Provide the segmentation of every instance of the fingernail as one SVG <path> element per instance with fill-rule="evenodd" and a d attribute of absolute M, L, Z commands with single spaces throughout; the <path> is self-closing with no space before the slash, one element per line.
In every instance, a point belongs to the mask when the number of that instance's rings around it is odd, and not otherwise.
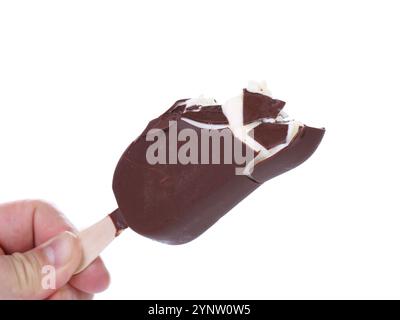
<path fill-rule="evenodd" d="M 43 246 L 43 251 L 47 259 L 48 263 L 56 268 L 60 268 L 68 264 L 71 260 L 73 255 L 73 251 L 75 246 L 75 242 L 77 237 L 72 233 L 67 231 L 62 233 L 54 238 L 50 240 L 45 244 Z"/>

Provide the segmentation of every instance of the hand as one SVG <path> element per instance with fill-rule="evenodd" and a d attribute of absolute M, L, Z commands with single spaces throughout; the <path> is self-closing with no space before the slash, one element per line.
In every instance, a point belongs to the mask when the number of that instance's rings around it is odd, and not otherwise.
<path fill-rule="evenodd" d="M 106 289 L 109 284 L 109 274 L 99 257 L 85 270 L 77 275 L 73 276 L 81 261 L 82 253 L 79 240 L 75 234 L 75 229 L 60 212 L 48 204 L 40 201 L 22 201 L 0 205 L 0 299 L 91 299 L 93 295 Z M 46 275 L 43 268 L 50 265 L 55 275 L 52 288 L 43 285 L 43 279 Z"/>

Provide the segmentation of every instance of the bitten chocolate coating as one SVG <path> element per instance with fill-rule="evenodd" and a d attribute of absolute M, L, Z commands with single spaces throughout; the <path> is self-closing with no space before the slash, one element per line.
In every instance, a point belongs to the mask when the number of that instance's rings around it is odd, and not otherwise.
<path fill-rule="evenodd" d="M 325 130 L 303 126 L 287 146 L 269 158 L 258 163 L 250 175 L 236 175 L 237 164 L 149 164 L 146 159 L 146 150 L 153 141 L 146 141 L 146 134 L 152 129 L 160 129 L 168 133 L 171 120 L 177 121 L 178 132 L 188 127 L 200 134 L 200 128 L 182 120 L 185 118 L 204 123 L 215 124 L 229 124 L 220 106 L 212 106 L 195 111 L 196 107 L 185 109 L 185 100 L 179 100 L 164 114 L 150 122 L 144 131 L 127 149 L 122 156 L 116 168 L 113 181 L 113 189 L 119 207 L 117 219 L 120 225 L 127 225 L 139 234 L 160 242 L 171 244 L 183 244 L 195 239 L 209 228 L 236 205 L 264 182 L 299 165 L 311 156 L 321 141 Z M 245 124 L 264 118 L 276 118 L 283 107 L 285 103 L 260 94 L 252 93 L 245 90 L 243 94 L 243 119 Z M 254 131 L 254 139 L 268 149 L 283 143 L 287 137 L 288 128 L 286 123 L 261 123 Z M 221 147 L 221 159 L 224 155 L 224 151 Z"/>

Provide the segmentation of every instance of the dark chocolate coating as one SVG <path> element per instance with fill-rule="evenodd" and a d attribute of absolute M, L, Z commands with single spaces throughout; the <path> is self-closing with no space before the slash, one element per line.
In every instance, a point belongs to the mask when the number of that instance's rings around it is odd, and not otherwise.
<path fill-rule="evenodd" d="M 113 188 L 119 208 L 112 216 L 114 223 L 122 228 L 127 225 L 141 235 L 169 244 L 182 244 L 193 240 L 209 228 L 238 203 L 264 182 L 301 164 L 316 150 L 324 134 L 324 129 L 318 129 L 305 126 L 301 128 L 290 144 L 278 153 L 256 165 L 251 177 L 234 174 L 238 164 L 149 164 L 146 159 L 146 149 L 153 141 L 146 141 L 145 135 L 150 129 L 158 128 L 168 132 L 171 119 L 177 121 L 177 131 L 190 127 L 198 133 L 200 129 L 180 119 L 186 117 L 200 122 L 217 124 L 228 123 L 219 106 L 197 111 L 185 110 L 184 100 L 179 100 L 169 110 L 158 118 L 151 121 L 145 130 L 128 148 L 122 156 L 118 164 L 114 175 Z M 262 95 L 250 93 L 244 90 L 244 119 L 250 122 L 268 116 L 277 116 L 284 103 Z M 280 123 L 266 124 L 260 125 L 255 132 L 255 139 L 264 146 L 270 148 L 285 141 L 288 125 Z M 223 156 L 223 149 L 221 148 L 221 159 Z"/>
<path fill-rule="evenodd" d="M 289 145 L 281 151 L 256 165 L 252 174 L 253 178 L 258 182 L 262 183 L 296 167 L 305 161 L 314 153 L 321 141 L 325 133 L 325 129 L 316 128 L 306 126 L 300 127 L 299 131 Z"/>

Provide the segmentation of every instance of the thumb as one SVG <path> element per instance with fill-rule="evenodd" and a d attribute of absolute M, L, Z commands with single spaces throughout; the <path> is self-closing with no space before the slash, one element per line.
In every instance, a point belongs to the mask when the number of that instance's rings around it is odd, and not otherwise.
<path fill-rule="evenodd" d="M 15 253 L 11 255 L 6 255 L 0 256 L 0 299 L 43 299 L 49 296 L 68 282 L 78 267 L 82 257 L 80 242 L 76 235 L 70 232 L 63 232 L 40 246 L 25 253 Z"/>

